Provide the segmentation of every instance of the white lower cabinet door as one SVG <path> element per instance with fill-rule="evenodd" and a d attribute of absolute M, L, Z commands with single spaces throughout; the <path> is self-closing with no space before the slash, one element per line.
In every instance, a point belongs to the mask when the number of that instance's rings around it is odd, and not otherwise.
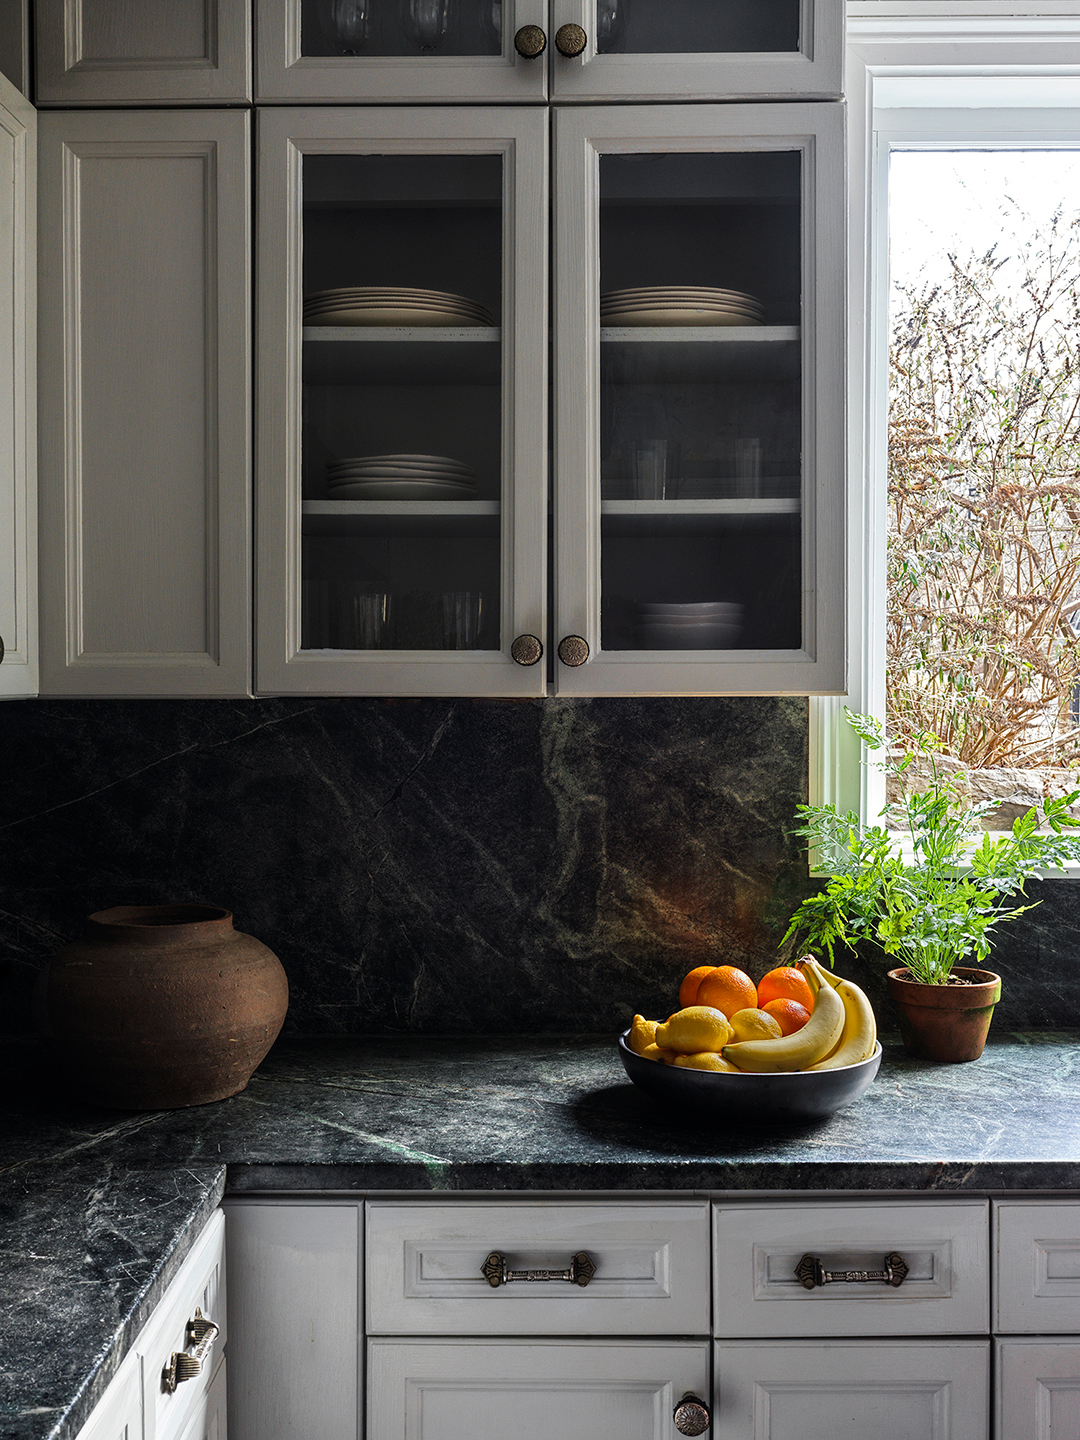
<path fill-rule="evenodd" d="M 894 1339 L 868 1342 L 838 1340 L 830 1341 L 722 1342 L 714 1356 L 714 1375 L 712 1440 L 878 1440 L 985 1440 L 989 1433 L 989 1340 Z"/>
<path fill-rule="evenodd" d="M 380 1338 L 368 1341 L 368 1440 L 503 1440 L 508 1434 L 522 1440 L 677 1440 L 673 1411 L 687 1393 L 703 1397 L 708 1394 L 709 1342 L 572 1341 L 536 1339 L 527 1341 Z"/>
<path fill-rule="evenodd" d="M 1080 1437 L 1080 1343 L 1074 1338 L 1016 1337 L 997 1341 L 994 1440 L 1058 1440 L 1062 1437 Z"/>

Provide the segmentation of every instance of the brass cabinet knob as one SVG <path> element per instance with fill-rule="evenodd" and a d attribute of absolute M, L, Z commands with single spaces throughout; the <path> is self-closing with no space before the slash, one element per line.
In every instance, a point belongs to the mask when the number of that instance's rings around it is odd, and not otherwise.
<path fill-rule="evenodd" d="M 557 648 L 558 657 L 563 664 L 572 667 L 580 666 L 588 660 L 590 653 L 589 645 L 584 638 L 576 635 L 569 635 L 562 639 Z"/>
<path fill-rule="evenodd" d="M 524 25 L 516 32 L 514 42 L 515 48 L 518 54 L 527 59 L 535 58 L 543 53 L 547 45 L 547 37 L 545 32 L 539 25 Z"/>
<path fill-rule="evenodd" d="M 530 634 L 522 634 L 515 639 L 511 646 L 511 657 L 518 664 L 524 666 L 531 666 L 536 664 L 541 658 L 543 654 L 543 645 L 537 637 Z"/>
<path fill-rule="evenodd" d="M 706 1403 L 694 1394 L 685 1394 L 673 1412 L 673 1420 L 676 1428 L 681 1435 L 696 1436 L 703 1434 L 709 1427 L 711 1417 Z"/>
<path fill-rule="evenodd" d="M 587 34 L 581 26 L 575 23 L 571 23 L 562 25 L 556 32 L 555 43 L 559 53 L 568 58 L 578 57 L 585 49 L 587 42 Z"/>

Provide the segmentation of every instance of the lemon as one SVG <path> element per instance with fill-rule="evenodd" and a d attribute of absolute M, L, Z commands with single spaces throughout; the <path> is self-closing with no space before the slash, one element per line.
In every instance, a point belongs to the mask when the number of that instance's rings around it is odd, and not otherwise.
<path fill-rule="evenodd" d="M 717 1052 L 730 1041 L 733 1031 L 725 1015 L 720 1010 L 707 1006 L 690 1006 L 671 1015 L 667 1021 L 658 1026 L 655 1035 L 655 1043 L 663 1048 L 668 1048 L 683 1054 L 694 1054 L 708 1051 Z"/>
<path fill-rule="evenodd" d="M 643 1057 L 662 1063 L 672 1063 L 675 1059 L 677 1054 L 674 1050 L 664 1049 L 655 1044 L 650 1044 L 639 1052 Z"/>
<path fill-rule="evenodd" d="M 747 1008 L 734 1013 L 730 1020 L 730 1027 L 738 1041 L 778 1038 L 782 1036 L 782 1029 L 776 1018 L 762 1009 L 754 1008 Z"/>
<path fill-rule="evenodd" d="M 660 1022 L 647 1020 L 635 1013 L 627 1040 L 628 1047 L 639 1055 L 644 1054 L 646 1047 L 654 1044 L 656 1028 Z"/>
<path fill-rule="evenodd" d="M 709 1071 L 739 1073 L 738 1068 L 718 1054 L 713 1052 L 700 1052 L 695 1054 L 677 1055 L 672 1063 L 677 1066 Z"/>

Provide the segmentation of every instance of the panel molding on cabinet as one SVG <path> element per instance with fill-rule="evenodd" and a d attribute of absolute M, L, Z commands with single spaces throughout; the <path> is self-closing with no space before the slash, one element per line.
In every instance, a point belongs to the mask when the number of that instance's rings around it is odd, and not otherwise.
<path fill-rule="evenodd" d="M 37 443 L 35 347 L 36 277 L 34 261 L 36 242 L 36 115 L 32 106 L 6 78 L 0 74 L 0 192 L 5 210 L 0 217 L 0 536 L 0 634 L 6 651 L 0 667 L 0 696 L 9 698 L 34 695 L 38 688 L 36 589 L 36 459 Z"/>
<path fill-rule="evenodd" d="M 707 1334 L 709 1319 L 708 1268 L 709 1244 L 708 1210 L 706 1203 L 629 1205 L 586 1203 L 551 1205 L 493 1203 L 434 1204 L 368 1202 L 368 1332 L 387 1334 Z M 509 1270 L 566 1269 L 573 1255 L 584 1250 L 597 1268 L 587 1286 L 557 1281 L 537 1283 L 515 1281 L 492 1288 L 481 1269 L 490 1252 L 501 1253 Z"/>
<path fill-rule="evenodd" d="M 238 111 L 46 112 L 39 117 L 41 216 L 39 292 L 42 691 L 68 696 L 243 696 L 250 688 L 250 255 L 248 115 Z"/>
<path fill-rule="evenodd" d="M 733 1336 L 871 1335 L 989 1333 L 988 1206 L 984 1200 L 913 1205 L 864 1201 L 716 1206 L 714 1228 L 714 1310 L 717 1334 Z M 885 1282 L 837 1283 L 806 1289 L 795 1273 L 803 1254 L 813 1254 L 832 1270 L 882 1270 L 885 1255 L 899 1251 L 911 1270 L 897 1288 Z"/>
<path fill-rule="evenodd" d="M 713 1440 L 842 1440 L 873 1436 L 875 1440 L 985 1440 L 989 1432 L 990 1340 L 892 1339 L 887 1342 L 850 1341 L 718 1342 L 714 1358 L 714 1391 Z"/>
<path fill-rule="evenodd" d="M 362 1202 L 266 1200 L 234 1198 L 225 1200 L 232 1335 L 229 1351 L 229 1440 L 293 1440 L 302 1435 L 322 1440 L 355 1440 L 364 1433 L 361 1415 L 361 1296 L 363 1285 Z"/>
<path fill-rule="evenodd" d="M 1028 1201 L 995 1201 L 993 1208 L 995 1231 L 994 1301 L 995 1331 L 1005 1333 L 1080 1333 L 1080 1201 L 1057 1203 L 1043 1199 Z"/>
<path fill-rule="evenodd" d="M 245 102 L 251 99 L 251 58 L 252 36 L 250 0 L 197 0 L 180 4 L 145 3 L 117 5 L 114 0 L 35 0 L 37 104 L 42 105 L 105 105 Z"/>
<path fill-rule="evenodd" d="M 594 1340 L 583 1343 L 546 1338 L 527 1341 L 395 1338 L 368 1340 L 368 1440 L 490 1440 L 510 1432 L 519 1440 L 550 1440 L 554 1436 L 588 1436 L 592 1440 L 670 1440 L 674 1408 L 687 1392 L 708 1396 L 708 1341 L 663 1342 Z"/>
<path fill-rule="evenodd" d="M 1080 1342 L 1034 1337 L 1017 1337 L 995 1341 L 995 1415 L 994 1440 L 1055 1440 L 1080 1434 Z"/>

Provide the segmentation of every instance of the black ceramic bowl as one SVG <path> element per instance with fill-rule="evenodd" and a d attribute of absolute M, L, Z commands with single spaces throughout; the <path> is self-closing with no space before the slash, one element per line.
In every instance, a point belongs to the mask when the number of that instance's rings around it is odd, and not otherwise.
<path fill-rule="evenodd" d="M 619 1054 L 629 1079 L 656 1101 L 680 1109 L 690 1109 L 733 1124 L 795 1122 L 823 1118 L 852 1103 L 867 1090 L 878 1073 L 883 1049 L 877 1042 L 872 1057 L 856 1065 L 823 1071 L 768 1073 L 718 1073 L 665 1064 L 639 1056 L 627 1045 L 628 1030 L 618 1038 Z"/>

